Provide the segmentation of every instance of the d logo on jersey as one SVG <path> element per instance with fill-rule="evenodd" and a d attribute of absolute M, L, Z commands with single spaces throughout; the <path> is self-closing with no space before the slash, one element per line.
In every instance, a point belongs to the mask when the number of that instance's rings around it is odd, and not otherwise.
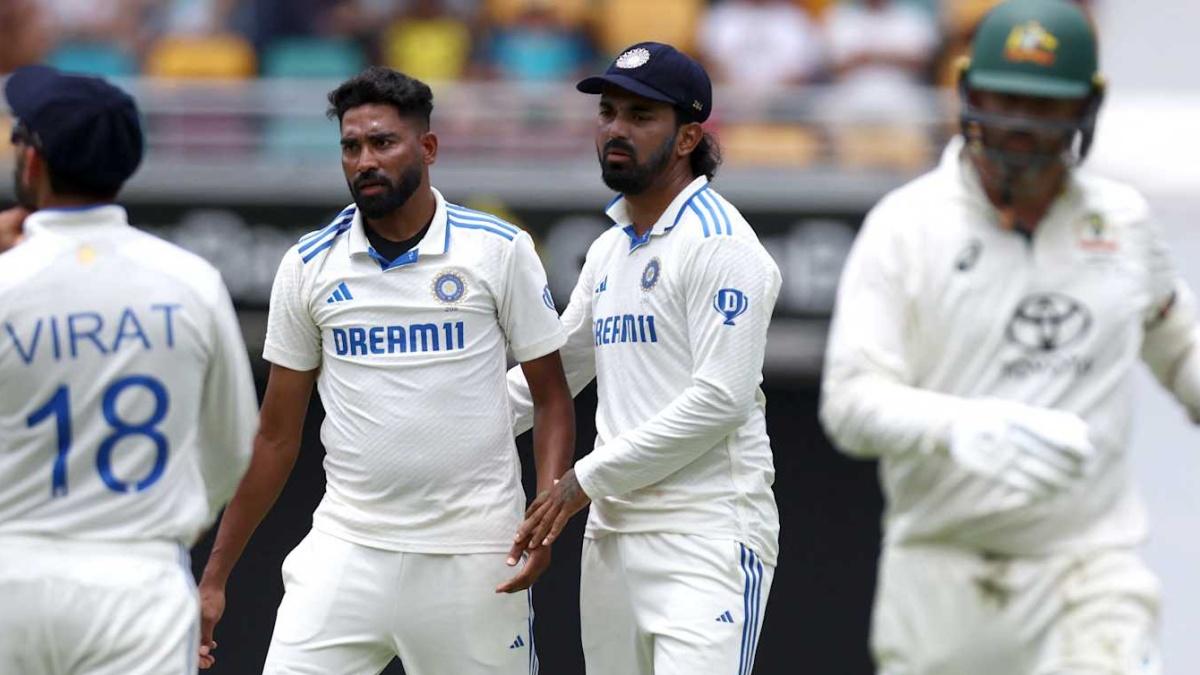
<path fill-rule="evenodd" d="M 731 326 L 735 325 L 734 319 L 738 318 L 748 310 L 749 298 L 739 290 L 730 288 L 718 290 L 714 298 L 713 307 L 718 313 L 724 316 L 724 325 Z"/>

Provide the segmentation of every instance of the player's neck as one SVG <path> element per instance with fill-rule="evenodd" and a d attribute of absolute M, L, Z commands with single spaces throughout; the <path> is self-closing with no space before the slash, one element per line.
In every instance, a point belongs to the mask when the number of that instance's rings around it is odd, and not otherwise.
<path fill-rule="evenodd" d="M 1006 203 L 1000 195 L 995 193 L 991 190 L 985 190 L 989 200 L 999 213 L 1002 226 L 1006 229 L 1018 230 L 1027 234 L 1032 235 L 1060 195 L 1065 184 L 1062 175 L 1053 187 L 1042 194 L 1031 198 Z"/>
<path fill-rule="evenodd" d="M 38 209 L 53 209 L 76 208 L 109 205 L 110 201 L 98 200 L 92 197 L 76 197 L 61 195 L 47 194 L 43 199 L 39 200 Z"/>
<path fill-rule="evenodd" d="M 636 233 L 640 237 L 652 228 L 675 198 L 696 178 L 690 174 L 690 165 L 686 162 L 675 162 L 646 190 L 636 195 L 625 195 L 629 215 Z"/>
<path fill-rule="evenodd" d="M 378 234 L 389 241 L 403 242 L 416 236 L 430 223 L 436 211 L 436 198 L 429 187 L 422 187 L 412 194 L 406 203 L 400 208 L 380 218 L 366 218 L 368 224 Z"/>

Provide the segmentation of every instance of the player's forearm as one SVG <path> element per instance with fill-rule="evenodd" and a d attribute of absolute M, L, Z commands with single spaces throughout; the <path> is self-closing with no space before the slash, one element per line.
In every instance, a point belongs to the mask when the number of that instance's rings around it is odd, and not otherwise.
<path fill-rule="evenodd" d="M 294 466 L 300 443 L 298 436 L 269 441 L 261 433 L 255 437 L 254 450 L 249 469 L 239 485 L 220 522 L 213 548 L 203 574 L 202 583 L 224 585 L 254 531 L 276 501 Z"/>
<path fill-rule="evenodd" d="M 572 400 L 563 394 L 542 403 L 536 407 L 533 433 L 534 453 L 537 478 L 537 490 L 539 494 L 553 486 L 554 482 L 564 474 L 570 466 L 574 454 L 575 434 L 574 409 Z"/>
<path fill-rule="evenodd" d="M 861 373 L 845 377 L 832 366 L 828 366 L 822 389 L 820 420 L 837 447 L 850 456 L 869 459 L 908 453 L 931 453 L 947 448 L 952 423 L 966 401 L 962 398 L 904 385 L 881 375 Z"/>
<path fill-rule="evenodd" d="M 1186 285 L 1180 283 L 1172 300 L 1148 328 L 1143 342 L 1142 356 L 1160 383 L 1172 393 L 1177 400 L 1187 408 L 1193 421 L 1200 422 L 1200 331 L 1195 300 L 1191 291 Z"/>
<path fill-rule="evenodd" d="M 702 379 L 696 381 L 654 417 L 598 448 L 576 464 L 576 474 L 587 495 L 594 500 L 603 497 L 620 495 L 658 482 L 681 469 L 712 448 L 744 423 L 756 405 L 757 380 L 745 382 L 734 388 L 719 386 L 714 382 Z"/>

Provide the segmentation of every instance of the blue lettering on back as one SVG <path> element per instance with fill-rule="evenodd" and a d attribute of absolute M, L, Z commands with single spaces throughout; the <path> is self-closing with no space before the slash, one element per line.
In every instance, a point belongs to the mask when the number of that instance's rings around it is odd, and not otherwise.
<path fill-rule="evenodd" d="M 119 350 L 123 340 L 135 338 L 141 342 L 144 349 L 151 350 L 151 344 L 133 310 L 127 307 L 122 312 L 116 335 L 111 351 L 115 352 Z"/>
<path fill-rule="evenodd" d="M 67 322 L 71 356 L 75 359 L 78 355 L 78 343 L 85 339 L 92 342 L 101 355 L 108 355 L 107 350 L 99 337 L 104 325 L 103 317 L 98 312 L 81 312 L 67 315 Z M 77 328 L 77 322 L 81 323 L 88 319 L 91 323 L 90 329 Z"/>
<path fill-rule="evenodd" d="M 26 351 L 17 335 L 10 321 L 5 323 L 5 328 L 17 349 L 18 353 L 26 365 L 31 364 L 36 354 L 37 347 L 39 343 L 42 327 L 42 319 L 39 318 L 36 323 L 31 337 L 28 351 Z"/>

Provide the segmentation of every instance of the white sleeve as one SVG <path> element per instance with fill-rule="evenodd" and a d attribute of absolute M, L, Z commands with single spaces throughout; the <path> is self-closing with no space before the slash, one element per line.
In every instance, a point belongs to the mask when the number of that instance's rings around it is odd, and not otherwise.
<path fill-rule="evenodd" d="M 692 383 L 656 415 L 599 447 L 574 465 L 580 484 L 591 499 L 619 495 L 655 483 L 686 466 L 742 425 L 756 406 L 768 327 L 782 281 L 777 267 L 761 248 L 745 240 L 716 237 L 698 243 L 686 263 L 683 293 L 693 365 Z"/>
<path fill-rule="evenodd" d="M 527 233 L 521 232 L 514 241 L 503 286 L 496 301 L 499 321 L 514 357 L 519 362 L 526 362 L 546 355 L 559 349 L 564 342 L 563 332 L 550 294 L 544 269 L 534 249 L 532 241 Z"/>
<path fill-rule="evenodd" d="M 250 461 L 253 439 L 257 429 L 257 399 L 247 352 L 236 315 L 226 287 L 218 278 L 217 283 L 219 287 L 216 303 L 212 310 L 211 352 L 202 393 L 197 441 L 200 471 L 204 481 L 209 505 L 209 523 L 231 498 Z"/>
<path fill-rule="evenodd" d="M 825 429 L 840 449 L 849 455 L 869 458 L 913 452 L 929 453 L 947 449 L 950 427 L 965 399 L 917 388 L 913 364 L 916 347 L 911 333 L 912 304 L 919 295 L 915 287 L 917 256 L 910 253 L 903 239 L 903 229 L 911 223 L 889 218 L 881 207 L 877 207 L 868 216 L 852 248 L 840 282 L 823 371 L 820 418 Z"/>
<path fill-rule="evenodd" d="M 297 371 L 309 371 L 317 369 L 321 364 L 321 336 L 319 328 L 315 323 L 303 292 L 302 277 L 304 260 L 293 250 L 289 250 L 281 262 L 275 278 L 271 294 L 263 358 L 271 363 Z"/>
<path fill-rule="evenodd" d="M 559 350 L 571 395 L 575 396 L 595 378 L 595 361 L 592 325 L 592 299 L 594 283 L 593 265 L 589 256 L 581 271 L 566 308 L 559 321 L 561 328 L 565 333 L 565 342 Z M 522 369 L 518 365 L 510 370 L 507 376 L 509 402 L 513 416 L 514 433 L 519 435 L 532 428 L 534 422 L 532 397 Z"/>
<path fill-rule="evenodd" d="M 1142 357 L 1157 379 L 1188 411 L 1193 421 L 1200 423 L 1200 329 L 1197 322 L 1196 300 L 1192 291 L 1179 276 L 1170 257 L 1161 231 L 1150 217 L 1147 209 L 1144 221 L 1139 224 L 1139 231 L 1144 234 L 1146 243 L 1145 256 L 1152 303 L 1146 319 L 1146 331 L 1141 352 Z"/>

